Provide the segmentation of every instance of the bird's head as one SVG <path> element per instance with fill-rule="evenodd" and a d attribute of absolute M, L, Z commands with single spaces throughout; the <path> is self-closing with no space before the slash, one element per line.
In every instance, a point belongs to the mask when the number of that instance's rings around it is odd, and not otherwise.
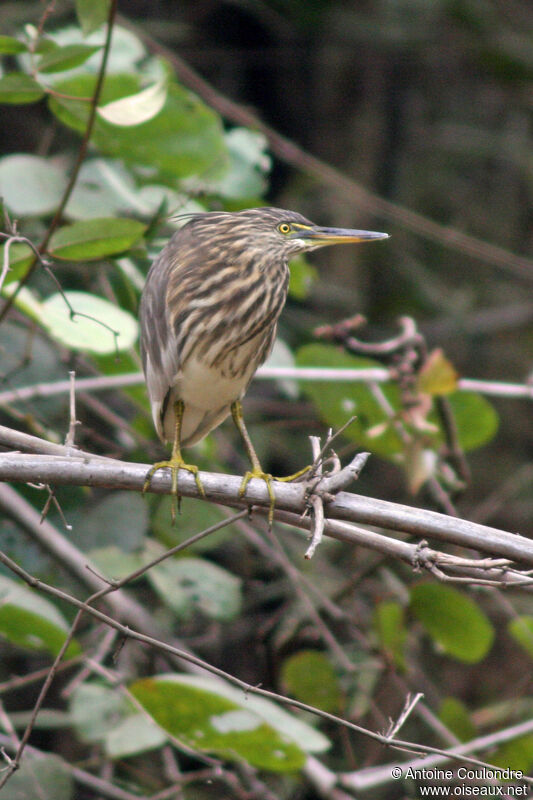
<path fill-rule="evenodd" d="M 236 260 L 254 258 L 259 260 L 280 259 L 287 260 L 298 253 L 333 244 L 355 243 L 389 238 L 387 233 L 317 226 L 298 213 L 271 207 L 249 209 L 237 212 L 211 212 L 195 215 L 186 225 L 190 232 L 217 248 L 221 254 Z"/>

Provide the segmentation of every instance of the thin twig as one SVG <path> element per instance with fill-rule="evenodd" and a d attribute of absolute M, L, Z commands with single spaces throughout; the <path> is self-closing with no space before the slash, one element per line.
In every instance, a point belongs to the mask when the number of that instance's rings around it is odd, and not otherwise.
<path fill-rule="evenodd" d="M 83 613 L 87 613 L 119 631 L 124 637 L 145 643 L 162 652 L 169 653 L 206 670 L 239 688 L 246 694 L 255 694 L 285 705 L 305 711 L 365 736 L 389 747 L 419 753 L 431 754 L 453 760 L 490 768 L 488 763 L 459 752 L 463 748 L 453 748 L 448 750 L 389 737 L 358 725 L 334 714 L 324 711 L 292 698 L 249 684 L 217 667 L 187 652 L 124 625 L 91 606 L 97 595 L 94 595 L 86 602 L 81 601 L 65 592 L 38 580 L 0 551 L 0 562 L 33 588 L 60 599 L 79 609 L 77 618 Z M 533 784 L 533 779 L 523 779 Z M 105 589 L 100 594 L 109 591 Z M 25 742 L 24 736 L 21 745 Z"/>
<path fill-rule="evenodd" d="M 95 88 L 91 99 L 86 127 L 78 151 L 69 180 L 53 218 L 38 248 L 39 253 L 43 254 L 46 250 L 53 234 L 58 227 L 62 219 L 64 211 L 77 181 L 79 173 L 87 152 L 96 117 L 96 112 L 103 86 L 111 44 L 112 34 L 117 8 L 117 0 L 110 0 L 105 41 L 102 54 L 102 59 L 96 80 Z M 24 275 L 20 280 L 16 290 L 9 295 L 0 313 L 0 324 L 11 308 L 19 291 L 27 284 L 39 264 L 39 259 L 35 257 Z"/>
<path fill-rule="evenodd" d="M 306 381 L 382 383 L 396 379 L 395 371 L 387 368 L 351 369 L 320 367 L 273 367 L 267 365 L 259 368 L 253 379 L 268 380 L 289 379 Z M 526 383 L 522 384 L 497 381 L 459 378 L 457 385 L 458 390 L 512 399 L 533 399 L 533 384 Z M 144 377 L 141 371 L 116 375 L 78 378 L 76 384 L 79 391 L 103 391 L 126 388 L 144 384 Z M 59 381 L 40 383 L 7 391 L 0 392 L 0 405 L 5 405 L 20 400 L 27 400 L 37 397 L 47 397 L 70 392 L 70 380 Z"/>

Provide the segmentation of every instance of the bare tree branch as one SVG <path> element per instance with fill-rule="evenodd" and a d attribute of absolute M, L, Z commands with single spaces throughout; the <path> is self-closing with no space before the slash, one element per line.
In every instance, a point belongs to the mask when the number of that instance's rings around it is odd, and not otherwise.
<path fill-rule="evenodd" d="M 429 769 L 445 764 L 450 759 L 435 755 L 422 758 L 417 758 L 407 762 L 399 762 L 366 768 L 349 773 L 345 773 L 339 776 L 339 783 L 343 786 L 357 792 L 362 792 L 392 782 L 398 782 L 398 775 L 403 776 L 409 768 L 418 770 Z M 528 720 L 512 726 L 452 747 L 449 752 L 465 754 L 489 750 L 523 736 L 530 735 L 533 731 L 533 720 Z M 523 777 L 524 782 L 533 783 L 531 778 Z M 398 768 L 401 772 L 396 775 L 391 772 Z M 492 771 L 499 771 L 497 767 L 491 766 Z"/>
<path fill-rule="evenodd" d="M 325 503 L 326 533 L 340 538 L 351 539 L 351 525 L 338 527 L 340 523 L 355 523 L 376 526 L 410 534 L 421 539 L 435 539 L 477 550 L 493 557 L 504 558 L 519 564 L 533 566 L 533 541 L 522 536 L 424 509 L 412 507 L 338 490 L 334 498 Z M 129 463 L 100 458 L 94 460 L 86 453 L 77 450 L 75 456 L 55 456 L 14 453 L 0 453 L 0 480 L 63 486 L 73 485 L 142 491 L 149 465 Z M 250 505 L 268 508 L 270 500 L 263 480 L 250 480 L 244 500 L 238 495 L 242 477 L 222 474 L 202 472 L 201 477 L 208 501 L 239 507 Z M 280 520 L 289 521 L 281 512 L 290 512 L 290 523 L 307 530 L 309 521 L 300 517 L 307 508 L 307 488 L 305 483 L 286 483 L 274 482 L 276 501 L 276 515 Z M 364 541 L 357 542 L 398 557 L 397 546 L 415 547 L 404 542 L 400 542 L 365 530 Z M 198 489 L 193 476 L 181 471 L 179 477 L 179 491 L 182 496 L 199 498 Z M 150 491 L 159 494 L 169 494 L 171 490 L 170 474 L 161 469 L 153 478 Z M 415 554 L 403 552 L 403 558 L 415 564 Z M 344 467 L 351 478 L 351 467 Z M 313 490 L 320 493 L 320 484 Z M 33 446 L 37 437 L 31 437 Z M 500 567 L 502 575 L 506 568 Z"/>

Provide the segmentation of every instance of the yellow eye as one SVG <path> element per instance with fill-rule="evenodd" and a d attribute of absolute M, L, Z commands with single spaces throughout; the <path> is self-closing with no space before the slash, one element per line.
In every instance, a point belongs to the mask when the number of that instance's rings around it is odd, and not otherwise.
<path fill-rule="evenodd" d="M 278 225 L 278 231 L 283 234 L 287 234 L 291 232 L 291 226 L 287 223 L 282 223 Z"/>

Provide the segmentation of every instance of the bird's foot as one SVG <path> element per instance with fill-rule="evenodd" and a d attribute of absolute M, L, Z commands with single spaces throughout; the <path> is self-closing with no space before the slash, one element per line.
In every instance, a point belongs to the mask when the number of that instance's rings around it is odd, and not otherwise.
<path fill-rule="evenodd" d="M 291 482 L 297 480 L 303 476 L 312 469 L 312 465 L 307 465 L 307 466 L 292 474 L 288 476 L 282 477 L 276 477 L 274 480 L 281 482 Z"/>
<path fill-rule="evenodd" d="M 148 490 L 153 476 L 158 470 L 166 468 L 170 469 L 172 478 L 171 491 L 172 500 L 171 513 L 172 524 L 175 522 L 176 515 L 176 511 L 180 512 L 181 508 L 181 496 L 178 492 L 178 474 L 181 469 L 191 472 L 194 476 L 197 487 L 200 495 L 205 498 L 205 492 L 199 474 L 199 468 L 195 465 L 185 463 L 181 457 L 173 457 L 173 458 L 155 463 L 148 472 L 143 487 L 143 494 Z"/>
<path fill-rule="evenodd" d="M 247 486 L 250 480 L 254 478 L 260 479 L 264 481 L 266 485 L 269 498 L 268 524 L 270 529 L 273 523 L 275 503 L 275 496 L 272 484 L 273 481 L 286 482 L 290 482 L 298 479 L 311 469 L 311 465 L 306 467 L 291 475 L 283 477 L 274 477 L 270 474 L 264 472 L 259 468 L 247 471 L 243 477 L 239 491 L 239 497 L 242 498 L 245 496 Z"/>
<path fill-rule="evenodd" d="M 260 469 L 254 469 L 250 471 L 247 471 L 243 477 L 239 491 L 239 497 L 242 498 L 245 496 L 247 486 L 250 480 L 255 478 L 263 480 L 266 485 L 269 498 L 268 524 L 270 529 L 272 527 L 275 503 L 275 496 L 272 486 L 273 476 L 264 472 Z"/>

